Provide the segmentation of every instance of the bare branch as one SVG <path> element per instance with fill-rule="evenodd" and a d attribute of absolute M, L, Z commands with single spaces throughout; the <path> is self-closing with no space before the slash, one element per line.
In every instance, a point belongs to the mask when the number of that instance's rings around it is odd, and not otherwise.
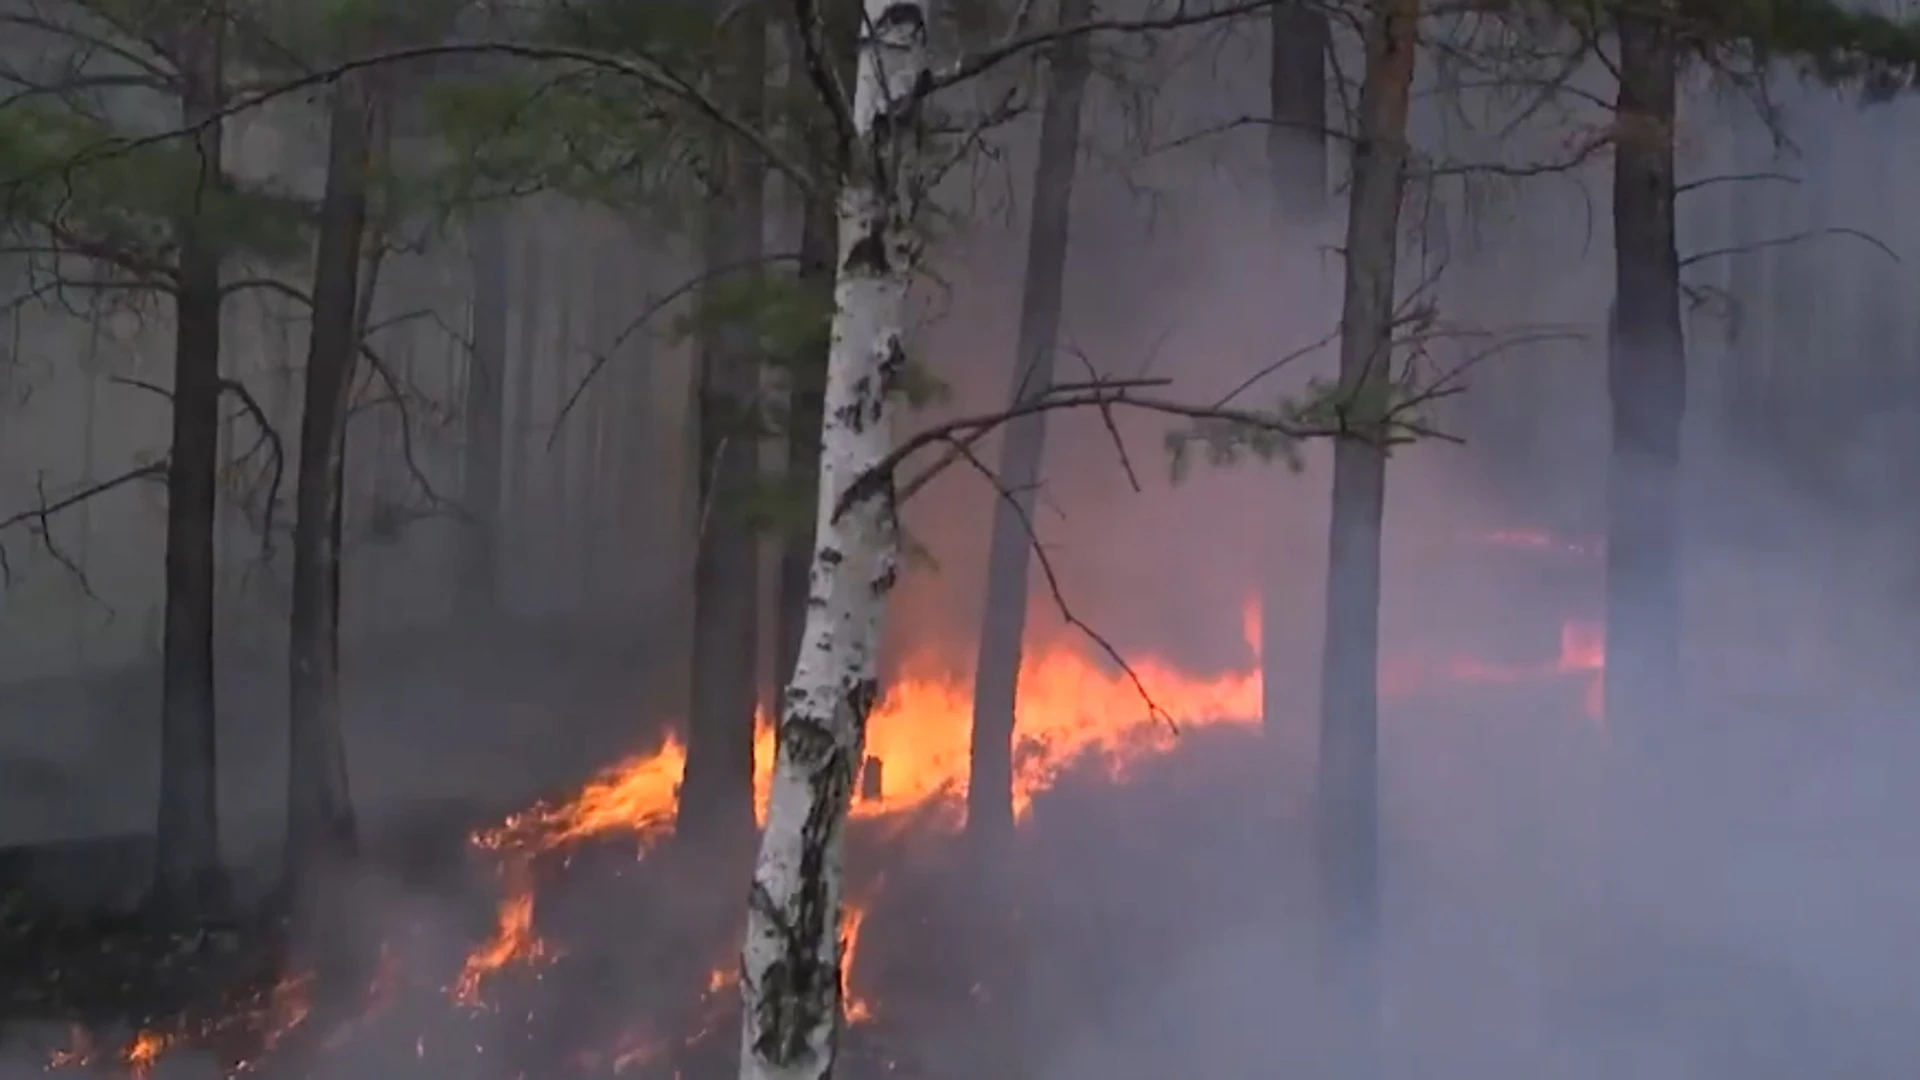
<path fill-rule="evenodd" d="M 1697 263 L 1711 259 L 1749 253 L 1770 248 L 1789 246 L 1823 236 L 1845 236 L 1867 243 L 1896 264 L 1902 263 L 1899 255 L 1881 240 L 1863 231 L 1847 227 L 1835 226 L 1818 229 L 1807 230 L 1778 237 L 1764 239 L 1743 244 L 1710 249 L 1688 255 L 1679 260 L 1679 268 L 1684 269 Z"/>
<path fill-rule="evenodd" d="M 1675 191 L 1677 195 L 1719 184 L 1757 182 L 1778 182 L 1796 185 L 1802 182 L 1800 178 L 1789 174 L 1773 172 L 1754 172 L 1748 173 L 1714 175 L 1676 184 Z"/>
<path fill-rule="evenodd" d="M 796 252 L 766 256 L 724 264 L 689 278 L 655 299 L 623 327 L 606 349 L 594 351 L 591 364 L 569 395 L 556 415 L 547 442 L 547 450 L 552 449 L 558 437 L 561 425 L 565 422 L 591 383 L 630 337 L 663 311 L 708 283 L 760 266 L 784 262 L 799 262 L 800 256 Z"/>
<path fill-rule="evenodd" d="M 36 492 L 40 502 L 34 507 L 0 520 L 0 532 L 24 524 L 48 549 L 50 554 L 78 576 L 89 597 L 96 599 L 82 572 L 66 557 L 52 546 L 49 524 L 52 516 L 130 483 L 144 479 L 164 477 L 168 467 L 167 461 L 163 460 L 130 469 L 109 479 L 90 484 L 71 494 L 52 501 L 47 500 L 44 485 L 44 474 L 36 478 Z M 4 549 L 0 547 L 0 583 L 12 585 L 12 567 Z"/>
<path fill-rule="evenodd" d="M 1145 706 L 1149 719 L 1164 723 L 1174 735 L 1181 734 L 1178 722 L 1169 712 L 1158 704 L 1136 670 L 1110 641 L 1076 613 L 1068 602 L 1060 579 L 1026 509 L 993 471 L 986 466 L 967 444 L 950 436 L 946 441 L 957 455 L 992 485 L 998 497 L 1011 508 L 1027 537 L 1057 610 L 1065 621 L 1095 644 L 1129 680 Z"/>
<path fill-rule="evenodd" d="M 219 383 L 222 393 L 231 394 L 240 400 L 243 413 L 253 421 L 260 435 L 251 449 L 235 460 L 236 464 L 249 460 L 264 448 L 270 450 L 271 477 L 261 512 L 261 521 L 258 527 L 261 537 L 261 560 L 271 560 L 274 517 L 285 475 L 286 457 L 282 437 L 255 396 L 242 382 L 223 377 Z M 108 382 L 146 391 L 172 402 L 173 394 L 165 388 L 150 382 L 131 377 L 115 375 L 108 377 Z"/>
<path fill-rule="evenodd" d="M 922 96 L 977 77 L 1011 60 L 1069 38 L 1107 33 L 1130 33 L 1166 31 L 1248 16 L 1271 7 L 1280 0 L 1238 0 L 1220 7 L 1194 11 L 1182 0 L 1170 14 L 1141 18 L 1096 18 L 1082 23 L 1026 33 L 1016 24 L 1000 41 L 977 53 L 962 58 L 928 81 Z"/>

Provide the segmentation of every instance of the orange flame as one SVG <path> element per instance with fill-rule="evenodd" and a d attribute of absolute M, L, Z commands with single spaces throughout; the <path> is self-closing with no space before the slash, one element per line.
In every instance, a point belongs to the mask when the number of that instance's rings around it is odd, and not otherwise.
<path fill-rule="evenodd" d="M 502 865 L 502 875 L 507 883 L 506 894 L 500 905 L 493 935 L 467 955 L 460 973 L 450 990 L 452 997 L 462 1005 L 482 1007 L 481 986 L 494 973 L 512 963 L 531 964 L 551 959 L 557 955 L 536 933 L 534 925 L 535 894 L 530 860 L 512 856 Z"/>
<path fill-rule="evenodd" d="M 851 983 L 858 953 L 861 932 L 870 910 L 870 900 L 864 899 L 845 903 L 841 922 L 840 945 L 840 995 L 844 1017 L 848 1024 L 857 1024 L 869 1021 L 874 1017 L 874 1003 L 854 991 Z M 871 891 L 878 893 L 882 882 L 875 882 Z"/>

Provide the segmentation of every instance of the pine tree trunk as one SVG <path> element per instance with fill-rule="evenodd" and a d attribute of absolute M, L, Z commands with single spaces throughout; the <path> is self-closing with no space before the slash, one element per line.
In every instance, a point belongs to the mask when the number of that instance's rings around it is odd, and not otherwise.
<path fill-rule="evenodd" d="M 1344 1053 L 1361 1053 L 1370 1044 L 1379 920 L 1378 841 L 1378 680 L 1381 550 L 1386 454 L 1383 445 L 1365 435 L 1335 440 L 1322 677 L 1318 809 L 1321 915 L 1330 991 Z M 1380 0 L 1365 31 L 1366 65 L 1360 100 L 1348 213 L 1340 353 L 1340 392 L 1367 404 L 1393 376 L 1392 339 L 1400 214 L 1405 185 L 1410 89 L 1415 62 L 1419 0 Z"/>
<path fill-rule="evenodd" d="M 1270 120 L 1267 144 L 1277 225 L 1274 240 L 1281 248 L 1275 267 L 1282 295 L 1323 288 L 1320 261 L 1304 250 L 1315 228 L 1326 220 L 1328 207 L 1328 135 L 1326 61 L 1331 39 L 1326 13 L 1305 3 L 1293 0 L 1270 9 Z M 1310 641 L 1312 612 L 1303 609 L 1297 590 L 1298 559 L 1289 557 L 1283 537 L 1276 537 L 1262 589 L 1262 718 L 1270 732 L 1309 715 L 1310 700 L 1286 643 L 1297 637 Z M 1279 305 L 1287 313 L 1303 310 L 1296 300 Z"/>
<path fill-rule="evenodd" d="M 361 254 L 366 226 L 373 108 L 359 78 L 349 75 L 336 83 L 330 110 L 326 182 L 322 200 L 296 482 L 289 654 L 291 721 L 286 869 L 289 899 L 296 904 L 323 903 L 311 894 L 337 876 L 338 865 L 354 858 L 356 838 L 340 709 L 339 658 L 339 586 L 341 559 L 335 512 L 341 501 L 347 411 L 358 355 Z"/>
<path fill-rule="evenodd" d="M 699 523 L 696 549 L 691 701 L 686 764 L 680 804 L 680 831 L 744 839 L 752 832 L 754 719 L 758 695 L 759 539 L 743 511 L 758 481 L 760 449 L 757 410 L 760 370 L 752 332 L 710 306 L 702 315 L 697 398 Z M 706 270 L 711 276 L 706 301 L 758 272 L 733 269 L 763 257 L 766 169 L 759 156 L 725 139 L 723 191 L 708 204 Z M 724 75 L 740 115 L 757 117 L 764 111 L 766 50 L 764 21 L 746 18 L 728 52 L 735 60 Z"/>
<path fill-rule="evenodd" d="M 1005 842 L 1013 828 L 1013 761 L 1018 681 L 1027 608 L 1032 536 L 1030 530 L 1045 444 L 1046 413 L 1033 411 L 1005 425 L 988 563 L 983 623 L 978 647 L 971 733 L 967 828 L 987 848 Z M 1088 76 L 1087 38 L 1082 34 L 1066 37 L 1054 46 L 1040 134 L 1011 404 L 1033 399 L 1051 388 L 1063 297 L 1083 99 Z M 1063 0 L 1058 17 L 1063 26 L 1083 25 L 1091 17 L 1091 0 Z"/>
<path fill-rule="evenodd" d="M 539 366 L 550 359 L 544 346 L 545 300 L 543 290 L 546 272 L 542 222 L 530 217 L 520 231 L 519 251 L 513 276 L 517 319 L 514 370 L 512 456 L 505 470 L 510 478 L 508 504 L 515 540 L 512 580 L 519 580 L 521 588 L 535 592 L 545 583 L 534 526 L 539 517 L 538 480 L 535 473 L 536 448 L 544 443 L 535 439 L 543 419 L 537 407 Z M 522 614 L 534 610 L 530 604 L 514 609 Z"/>
<path fill-rule="evenodd" d="M 826 389 L 816 536 L 806 630 L 798 664 L 784 697 L 768 815 L 753 876 L 742 959 L 742 1080 L 826 1080 L 837 1056 L 844 833 L 868 718 L 878 698 L 877 656 L 882 620 L 897 575 L 898 533 L 892 486 L 867 479 L 894 447 L 892 412 L 904 373 L 908 294 L 922 254 L 918 195 L 924 184 L 917 88 L 929 65 L 927 0 L 867 0 L 852 104 L 853 142 L 841 184 L 835 305 Z"/>
<path fill-rule="evenodd" d="M 501 210 L 481 210 L 471 222 L 468 235 L 472 290 L 469 358 L 464 406 L 463 503 L 468 517 L 462 535 L 461 562 L 456 601 L 468 629 L 489 628 L 498 615 L 498 553 L 503 479 L 502 474 L 508 292 L 507 271 L 507 225 Z"/>
<path fill-rule="evenodd" d="M 1326 60 L 1332 38 L 1326 13 L 1300 0 L 1288 0 L 1271 8 L 1270 127 L 1267 146 L 1275 181 L 1278 204 L 1286 217 L 1306 223 L 1319 222 L 1326 214 L 1328 158 Z"/>
<path fill-rule="evenodd" d="M 1685 407 L 1686 376 L 1676 248 L 1674 142 L 1677 61 L 1668 30 L 1623 8 L 1618 15 L 1620 50 L 1613 213 L 1616 251 L 1616 304 L 1609 339 L 1609 390 L 1612 414 L 1612 448 L 1608 489 L 1606 670 L 1603 684 L 1607 711 L 1622 739 L 1646 752 L 1674 722 L 1680 705 L 1678 499 L 1681 425 Z"/>
<path fill-rule="evenodd" d="M 169 462 L 160 775 L 154 904 L 168 918 L 194 919 L 225 902 L 219 847 L 215 675 L 216 520 L 220 433 L 222 260 L 216 239 L 207 235 L 197 206 L 188 211 L 178 227 L 179 277 L 176 287 L 176 346 Z M 223 144 L 223 13 L 211 9 L 181 36 L 182 121 L 193 132 L 201 164 L 197 190 L 203 198 L 225 184 L 221 168 Z"/>

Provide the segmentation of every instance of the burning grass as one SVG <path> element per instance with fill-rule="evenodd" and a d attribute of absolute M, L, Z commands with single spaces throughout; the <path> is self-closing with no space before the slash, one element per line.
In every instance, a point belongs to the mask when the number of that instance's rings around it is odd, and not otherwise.
<path fill-rule="evenodd" d="M 419 919 L 385 913 L 365 987 L 316 1004 L 310 975 L 291 967 L 277 927 L 250 927 L 214 942 L 148 941 L 115 954 L 127 979 L 164 982 L 132 993 L 107 993 L 90 1009 L 52 994 L 36 1011 L 73 1017 L 72 1039 L 49 1057 L 48 1068 L 102 1067 L 138 1080 L 186 1048 L 213 1059 L 221 1074 L 340 1071 L 404 1074 L 418 1062 L 504 1077 L 574 1075 L 679 1078 L 723 1074 L 736 1040 L 738 1004 L 734 968 L 746 852 L 696 851 L 672 838 L 683 746 L 673 739 L 610 766 L 575 791 L 472 829 L 460 840 L 482 896 L 425 905 Z M 965 793 L 970 706 L 964 682 L 908 667 L 868 724 L 869 775 L 855 806 L 843 931 L 847 1074 L 924 1072 L 905 1049 L 951 1044 L 940 1057 L 1002 1072 L 1033 1047 L 1021 1035 L 1095 1004 L 1115 981 L 1113 941 L 1130 940 L 1129 958 L 1151 957 L 1153 936 L 1134 925 L 1109 925 L 1082 894 L 1055 889 L 1086 836 L 1117 835 L 1111 799 L 1079 819 L 1057 789 L 1074 777 L 1083 791 L 1107 791 L 1165 766 L 1175 745 L 1227 744 L 1236 767 L 1272 756 L 1249 751 L 1261 699 L 1258 668 L 1199 678 L 1147 656 L 1127 675 L 1068 645 L 1033 650 L 1022 672 L 1014 798 L 1020 845 L 1007 876 L 971 873 L 956 837 Z M 1595 719 L 1601 658 L 1597 628 L 1572 620 L 1536 663 L 1488 663 L 1454 651 L 1390 656 L 1380 675 L 1388 699 L 1454 686 L 1567 685 Z M 1037 975 L 1034 963 L 982 964 L 978 960 L 1068 954 L 1067 974 Z M 1143 706 L 1142 684 L 1159 709 L 1214 739 L 1177 736 Z M 757 795 L 764 809 L 772 738 L 762 725 Z M 1207 812 L 1196 830 L 1247 817 L 1242 811 Z M 1274 791 L 1271 773 L 1243 778 L 1243 791 Z M 1256 657 L 1261 629 L 1249 611 L 1242 628 Z M 83 936 L 102 957 L 116 952 L 93 932 Z M 1142 866 L 1178 856 L 1160 847 Z M 1182 781 L 1206 792 L 1219 777 Z M 165 983 L 170 964 L 189 974 Z M 932 952 L 929 941 L 966 942 Z"/>

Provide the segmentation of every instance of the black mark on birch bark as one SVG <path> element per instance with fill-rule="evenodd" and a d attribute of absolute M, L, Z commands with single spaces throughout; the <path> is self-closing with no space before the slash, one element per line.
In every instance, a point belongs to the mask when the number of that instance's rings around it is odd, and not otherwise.
<path fill-rule="evenodd" d="M 824 1033 L 831 1061 L 833 1044 L 837 1042 L 839 958 L 837 898 L 830 886 L 827 864 L 851 789 L 851 771 L 846 754 L 835 748 L 808 775 L 812 791 L 808 815 L 800 831 L 800 862 L 794 895 L 784 911 L 768 897 L 768 906 L 775 910 L 768 918 L 782 939 L 781 954 L 765 974 L 755 1018 L 759 1027 L 754 1052 L 782 1067 L 796 1066 L 810 1057 L 809 1038 L 816 1033 Z"/>
<path fill-rule="evenodd" d="M 850 274 L 880 277 L 889 273 L 890 261 L 885 242 L 885 229 L 882 221 L 878 217 L 868 222 L 864 232 L 850 247 L 842 268 Z"/>

